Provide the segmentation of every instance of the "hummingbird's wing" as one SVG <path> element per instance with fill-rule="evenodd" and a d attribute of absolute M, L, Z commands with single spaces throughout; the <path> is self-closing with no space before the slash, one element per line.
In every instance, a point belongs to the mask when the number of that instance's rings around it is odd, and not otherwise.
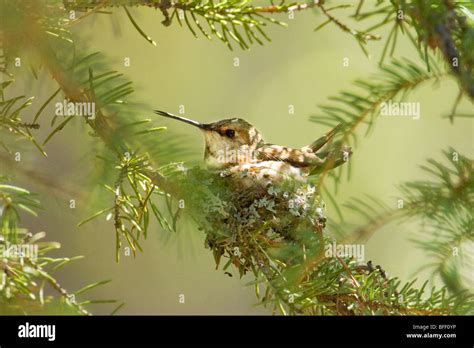
<path fill-rule="evenodd" d="M 295 167 L 307 168 L 311 174 L 315 174 L 327 170 L 334 168 L 346 162 L 352 153 L 350 147 L 343 145 L 339 142 L 330 146 L 330 142 L 339 130 L 343 129 L 341 123 L 323 136 L 311 144 L 300 149 L 295 149 L 278 145 L 268 144 L 263 145 L 256 150 L 258 159 L 262 161 L 280 161 L 285 162 Z M 330 147 L 324 151 L 316 152 L 325 146 Z"/>
<path fill-rule="evenodd" d="M 346 146 L 335 145 L 329 150 L 316 153 L 312 151 L 307 147 L 300 149 L 296 149 L 270 144 L 266 144 L 256 150 L 258 160 L 263 161 L 279 161 L 284 162 L 294 167 L 308 169 L 313 174 L 334 168 L 346 162 L 352 153 L 350 147 Z"/>
<path fill-rule="evenodd" d="M 308 148 L 296 149 L 288 147 L 278 145 L 270 144 L 264 144 L 264 145 L 256 149 L 257 155 L 258 160 L 263 161 L 278 161 L 285 162 L 295 167 L 307 167 L 312 165 L 320 161 L 320 158 L 313 152 Z"/>

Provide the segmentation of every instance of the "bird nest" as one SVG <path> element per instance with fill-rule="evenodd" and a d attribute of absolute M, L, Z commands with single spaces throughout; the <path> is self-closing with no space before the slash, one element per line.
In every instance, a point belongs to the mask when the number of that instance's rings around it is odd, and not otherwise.
<path fill-rule="evenodd" d="M 186 207 L 191 206 L 192 215 L 199 227 L 206 235 L 206 246 L 212 250 L 218 268 L 222 258 L 228 259 L 223 269 L 227 269 L 232 264 L 237 267 L 241 276 L 250 270 L 257 274 L 259 269 L 275 269 L 301 263 L 308 254 L 319 253 L 323 246 L 323 232 L 325 225 L 324 204 L 315 185 L 309 182 L 298 180 L 288 177 L 283 180 L 267 180 L 263 186 L 259 179 L 243 188 L 239 177 L 228 176 L 225 171 L 212 172 L 196 167 L 187 171 L 182 177 L 179 184 L 185 199 Z M 242 177 L 249 173 L 240 173 Z"/>

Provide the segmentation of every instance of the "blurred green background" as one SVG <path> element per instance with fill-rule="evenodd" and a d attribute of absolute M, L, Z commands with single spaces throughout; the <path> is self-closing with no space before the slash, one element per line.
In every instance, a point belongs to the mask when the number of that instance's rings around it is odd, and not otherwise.
<path fill-rule="evenodd" d="M 250 51 L 229 51 L 219 40 L 195 39 L 187 29 L 174 24 L 167 28 L 160 24 L 162 17 L 158 10 L 132 8 L 132 13 L 144 31 L 158 43 L 156 48 L 141 38 L 120 8 L 111 15 L 89 16 L 73 30 L 88 52 L 101 51 L 111 62 L 110 67 L 123 72 L 134 81 L 137 92 L 135 97 L 149 106 L 149 112 L 139 116 L 143 118 L 155 118 L 151 110 L 156 109 L 177 113 L 180 105 L 185 106 L 185 116 L 206 122 L 229 117 L 242 117 L 257 127 L 269 142 L 297 147 L 308 144 L 326 131 L 328 127 L 308 121 L 310 115 L 320 113 L 317 106 L 343 89 L 352 89 L 351 80 L 365 78 L 376 70 L 384 40 L 367 44 L 372 57 L 368 59 L 351 36 L 330 24 L 317 33 L 312 31 L 323 19 L 315 12 L 298 12 L 292 20 L 283 14 L 277 18 L 290 24 L 288 28 L 269 26 L 267 33 L 273 40 L 264 46 L 253 46 Z M 87 283 L 112 278 L 112 283 L 94 290 L 93 297 L 118 299 L 125 302 L 121 314 L 271 314 L 264 307 L 257 306 L 253 287 L 245 285 L 253 279 L 226 276 L 221 269 L 216 272 L 212 255 L 204 246 L 204 235 L 190 223 L 180 222 L 178 235 L 169 235 L 156 224 L 143 246 L 145 251 L 136 257 L 122 257 L 120 264 L 114 263 L 115 235 L 112 224 L 102 217 L 80 228 L 76 227 L 77 223 L 90 215 L 98 205 L 93 202 L 98 192 L 111 199 L 105 191 L 90 185 L 94 172 L 94 151 L 87 136 L 88 129 L 79 122 L 74 122 L 57 135 L 47 146 L 48 158 L 43 158 L 33 151 L 28 152 L 18 165 L 33 169 L 73 193 L 65 194 L 38 185 L 33 181 L 19 183 L 38 193 L 45 209 L 37 219 L 29 218 L 24 223 L 32 232 L 47 231 L 48 239 L 60 241 L 63 248 L 54 253 L 59 256 L 85 255 L 85 259 L 65 268 L 57 275 L 65 288 L 76 289 Z M 441 86 L 424 85 L 409 96 L 408 101 L 421 102 L 421 117 L 418 121 L 407 117 L 379 117 L 373 133 L 361 141 L 352 158 L 352 178 L 341 186 L 336 198 L 341 203 L 353 196 L 374 195 L 391 206 L 396 206 L 399 197 L 396 186 L 408 180 L 426 178 L 418 166 L 430 157 L 440 158 L 441 151 L 449 146 L 472 158 L 474 121 L 460 118 L 453 124 L 440 116 L 448 114 L 457 95 L 456 82 L 446 78 Z M 366 245 L 366 259 L 383 266 L 390 276 L 398 276 L 405 280 L 412 279 L 415 269 L 428 262 L 427 256 L 408 240 L 415 237 L 418 228 L 416 224 L 392 224 L 378 231 Z M 183 135 L 183 146 L 191 150 L 193 155 L 176 155 L 176 159 L 198 164 L 203 154 L 203 139 L 197 129 L 175 122 L 157 119 L 156 123 L 168 125 L 168 132 L 156 134 L 170 140 L 178 134 Z M 57 87 L 43 74 L 38 81 L 25 80 L 25 94 L 37 96 L 38 107 Z M 408 57 L 423 65 L 410 43 L 401 39 L 396 52 L 397 57 Z M 99 306 L 92 312 L 107 314 L 111 309 L 106 306 Z M 472 105 L 465 101 L 458 110 L 472 111 Z M 76 199 L 76 209 L 69 209 L 69 199 Z M 329 204 L 327 214 L 335 217 L 334 208 Z M 179 303 L 179 294 L 185 294 L 185 304 Z M 351 11 L 339 11 L 338 16 L 343 18 Z M 349 67 L 343 67 L 343 58 L 349 58 Z M 295 114 L 288 114 L 289 105 L 294 105 Z M 127 56 L 132 64 L 128 68 L 123 63 Z M 51 104 L 47 110 L 52 118 L 54 110 Z M 418 278 L 426 278 L 429 274 L 423 272 Z M 235 58 L 239 59 L 239 67 L 234 66 Z M 47 128 L 43 130 L 43 138 L 49 133 Z M 376 32 L 386 37 L 387 31 Z"/>

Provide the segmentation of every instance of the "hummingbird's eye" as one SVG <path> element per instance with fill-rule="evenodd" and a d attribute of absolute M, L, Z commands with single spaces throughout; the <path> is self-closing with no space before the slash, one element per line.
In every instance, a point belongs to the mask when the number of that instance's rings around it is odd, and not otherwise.
<path fill-rule="evenodd" d="M 235 135 L 235 131 L 232 129 L 227 129 L 225 132 L 226 136 L 230 138 L 233 138 Z"/>

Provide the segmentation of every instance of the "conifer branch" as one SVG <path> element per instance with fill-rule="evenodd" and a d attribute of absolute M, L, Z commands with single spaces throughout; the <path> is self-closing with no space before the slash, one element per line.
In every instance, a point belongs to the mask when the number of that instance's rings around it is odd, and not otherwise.
<path fill-rule="evenodd" d="M 81 257 L 65 258 L 55 258 L 48 255 L 49 252 L 60 248 L 59 242 L 43 242 L 39 241 L 47 235 L 43 232 L 34 234 L 19 226 L 20 213 L 25 213 L 36 216 L 36 210 L 40 208 L 39 201 L 28 191 L 19 187 L 4 183 L 5 178 L 0 176 L 0 300 L 2 304 L 1 310 L 2 314 L 33 314 L 49 309 L 57 313 L 60 309 L 56 305 L 65 305 L 75 313 L 83 315 L 91 314 L 77 298 L 84 291 L 68 292 L 53 275 L 54 272 L 76 260 Z M 49 284 L 58 296 L 45 295 L 45 284 Z M 107 282 L 88 285 L 88 290 Z M 115 302 L 110 299 L 109 303 Z"/>
<path fill-rule="evenodd" d="M 402 0 L 392 1 L 380 1 L 376 4 L 376 8 L 367 12 L 363 12 L 363 0 L 360 0 L 354 18 L 360 22 L 368 19 L 377 21 L 366 30 L 373 30 L 388 25 L 392 25 L 392 30 L 387 38 L 381 59 L 381 65 L 390 49 L 389 57 L 393 57 L 396 50 L 397 40 L 401 35 L 405 35 L 413 45 L 430 70 L 429 50 L 434 53 L 441 51 L 448 69 L 457 79 L 461 87 L 469 98 L 474 101 L 474 52 L 472 45 L 468 43 L 474 32 L 474 7 L 468 2 L 463 1 L 441 0 L 424 1 L 420 0 L 408 2 Z"/>
<path fill-rule="evenodd" d="M 401 195 L 398 207 L 392 208 L 370 196 L 365 198 L 355 198 L 345 204 L 347 208 L 355 212 L 368 222 L 354 229 L 349 222 L 329 223 L 330 229 L 341 237 L 344 243 L 357 241 L 366 240 L 376 231 L 387 224 L 397 220 L 403 222 L 407 220 L 416 221 L 420 227 L 417 238 L 412 238 L 415 245 L 426 251 L 434 261 L 429 264 L 423 266 L 419 269 L 432 268 L 434 275 L 439 275 L 451 293 L 473 293 L 469 287 L 469 280 L 467 274 L 471 266 L 469 263 L 474 245 L 474 221 L 469 209 L 474 203 L 474 162 L 451 148 L 443 152 L 446 164 L 432 159 L 428 160 L 428 164 L 420 167 L 437 180 L 407 182 L 400 187 Z"/>
<path fill-rule="evenodd" d="M 354 36 L 366 54 L 367 52 L 364 46 L 368 40 L 379 40 L 380 36 L 352 29 L 328 12 L 338 7 L 326 9 L 324 0 L 314 0 L 302 3 L 290 3 L 283 1 L 277 5 L 273 4 L 268 6 L 254 6 L 250 0 L 223 0 L 216 3 L 207 0 L 173 1 L 165 0 L 155 1 L 145 0 L 123 1 L 113 1 L 65 0 L 64 5 L 67 10 L 82 11 L 88 15 L 107 7 L 111 8 L 123 6 L 130 20 L 141 36 L 151 43 L 156 45 L 152 39 L 138 25 L 127 8 L 132 7 L 148 7 L 159 9 L 164 16 L 163 25 L 170 26 L 175 19 L 181 26 L 186 25 L 193 35 L 198 38 L 198 32 L 210 40 L 213 35 L 223 42 L 232 50 L 232 40 L 243 49 L 249 49 L 254 42 L 263 45 L 264 40 L 271 41 L 264 30 L 268 22 L 286 27 L 286 23 L 277 20 L 270 16 L 279 13 L 291 13 L 316 8 L 320 9 L 327 20 L 324 24 L 332 22 L 342 30 Z M 76 23 L 80 21 L 76 19 L 69 23 Z M 202 22 L 198 18 L 202 18 Z"/>
<path fill-rule="evenodd" d="M 406 59 L 401 60 L 394 60 L 390 66 L 380 66 L 380 73 L 367 80 L 357 80 L 353 83 L 360 90 L 352 92 L 342 91 L 339 96 L 330 97 L 333 103 L 319 106 L 324 114 L 311 116 L 310 121 L 333 127 L 341 123 L 344 125 L 342 130 L 338 133 L 339 137 L 334 146 L 341 148 L 345 143 L 357 148 L 359 128 L 365 126 L 365 136 L 371 132 L 383 105 L 397 98 L 401 101 L 407 97 L 410 92 L 424 83 L 430 81 L 437 82 L 446 76 L 433 62 L 431 71 L 427 71 Z M 344 167 L 340 167 L 336 172 L 327 170 L 334 164 L 328 161 L 326 168 L 319 177 L 319 185 L 321 185 L 327 176 L 331 176 L 336 184 L 341 183 Z"/>

